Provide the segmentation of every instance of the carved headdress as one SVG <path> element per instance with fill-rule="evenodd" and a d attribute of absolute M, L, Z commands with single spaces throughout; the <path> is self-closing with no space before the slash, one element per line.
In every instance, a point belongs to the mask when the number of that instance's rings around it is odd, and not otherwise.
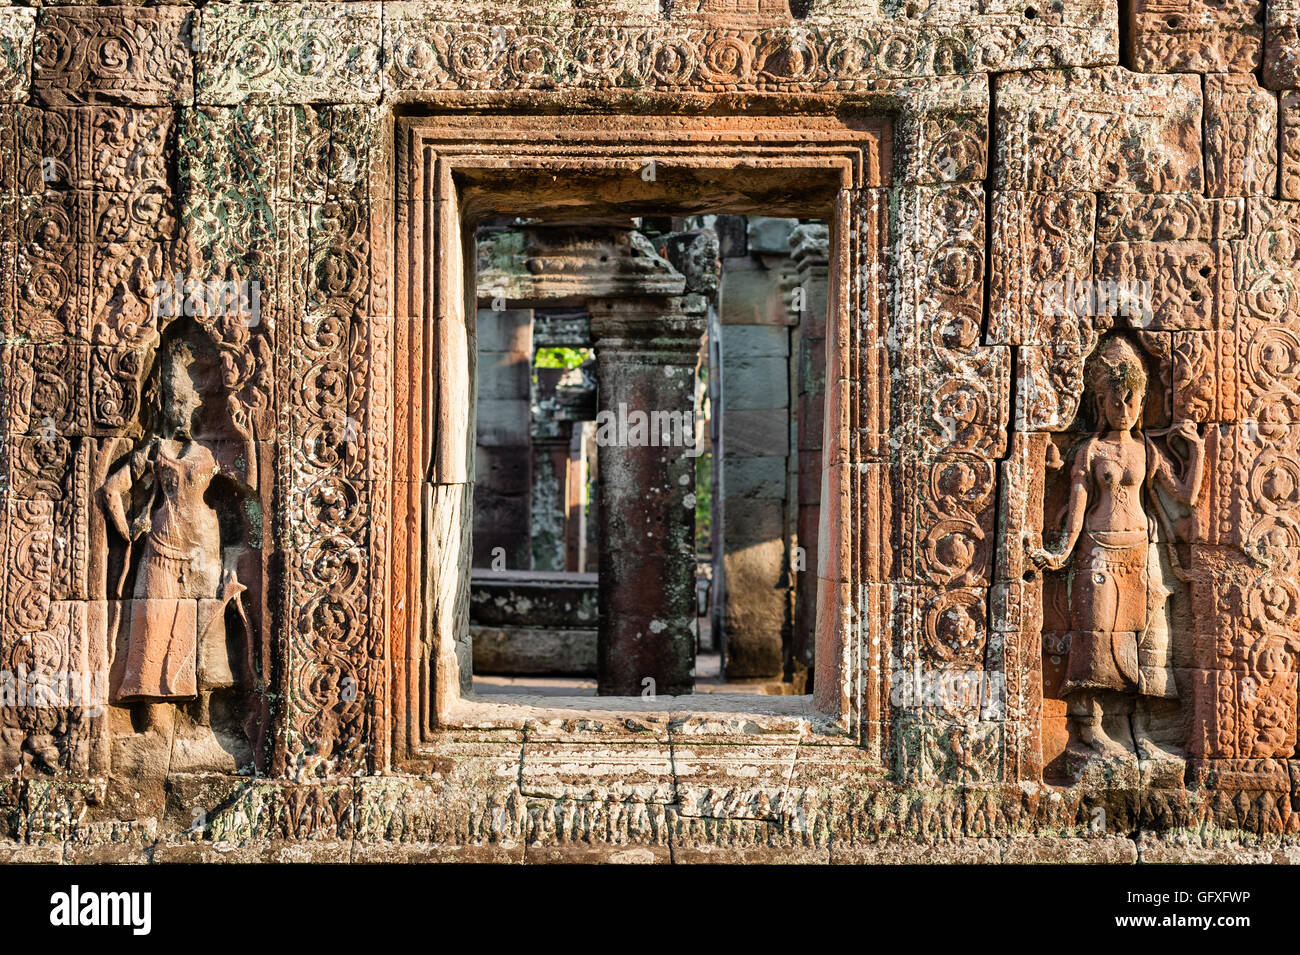
<path fill-rule="evenodd" d="M 1085 367 L 1085 383 L 1092 405 L 1090 409 L 1094 422 L 1099 423 L 1102 419 L 1097 403 L 1108 389 L 1117 388 L 1126 391 L 1145 393 L 1148 385 L 1148 375 L 1144 359 L 1132 342 L 1119 334 L 1106 337 L 1089 358 Z"/>

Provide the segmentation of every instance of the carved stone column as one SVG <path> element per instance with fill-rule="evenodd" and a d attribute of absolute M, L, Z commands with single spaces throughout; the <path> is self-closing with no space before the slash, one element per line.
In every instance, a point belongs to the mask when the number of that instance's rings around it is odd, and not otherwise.
<path fill-rule="evenodd" d="M 825 224 L 804 224 L 794 229 L 790 237 L 791 255 L 798 271 L 799 317 L 797 384 L 797 539 L 800 550 L 794 565 L 796 585 L 795 616 L 790 651 L 794 670 L 814 671 L 818 536 L 825 404 L 826 330 L 829 234 Z"/>
<path fill-rule="evenodd" d="M 531 553 L 529 526 L 530 492 L 532 482 L 530 446 L 530 377 L 533 350 L 532 335 L 533 311 L 529 309 L 496 310 L 480 308 L 477 320 L 478 353 L 477 368 L 478 381 L 473 566 L 516 571 L 529 569 Z"/>
<path fill-rule="evenodd" d="M 565 570 L 569 572 L 582 572 L 586 555 L 586 476 L 585 443 L 583 439 L 583 422 L 577 422 L 570 429 L 570 441 L 567 460 L 568 472 L 566 509 Z"/>
<path fill-rule="evenodd" d="M 569 369 L 537 368 L 532 421 L 533 488 L 531 526 L 533 569 L 545 571 L 579 571 L 579 531 L 573 524 L 580 521 L 584 478 L 579 439 L 577 455 L 574 451 L 574 433 L 581 434 L 581 422 L 593 420 L 596 412 L 596 389 L 594 362 L 581 367 Z"/>
<path fill-rule="evenodd" d="M 695 385 L 700 345 L 705 329 L 704 303 L 696 296 L 648 296 L 632 299 L 601 299 L 589 304 L 599 374 L 600 520 L 598 691 L 601 695 L 682 694 L 693 690 L 695 641 L 695 449 L 685 444 L 694 439 Z"/>
<path fill-rule="evenodd" d="M 797 220 L 754 217 L 748 221 L 746 254 L 724 258 L 719 297 L 721 332 L 721 457 L 722 485 L 720 530 L 723 538 L 722 640 L 724 669 L 728 680 L 768 680 L 782 676 L 784 651 L 791 628 L 793 589 L 789 562 L 794 525 L 791 414 L 791 331 L 800 319 L 788 296 L 796 277 L 788 254 L 790 233 Z"/>
<path fill-rule="evenodd" d="M 533 569 L 543 571 L 566 571 L 570 489 L 570 468 L 569 464 L 572 424 L 568 422 L 546 422 L 545 434 L 534 434 L 532 448 L 534 480 L 530 529 Z"/>

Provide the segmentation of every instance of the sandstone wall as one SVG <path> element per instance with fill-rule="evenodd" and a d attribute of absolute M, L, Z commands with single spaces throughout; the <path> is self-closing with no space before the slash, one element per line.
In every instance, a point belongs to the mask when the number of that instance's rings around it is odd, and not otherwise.
<path fill-rule="evenodd" d="M 220 563 L 243 591 L 207 593 L 195 613 L 226 628 L 237 672 L 231 686 L 198 664 L 205 705 L 0 706 L 0 853 L 9 858 L 505 858 L 906 858 L 916 842 L 942 847 L 935 857 L 1161 859 L 1263 836 L 1259 858 L 1285 857 L 1300 825 L 1300 763 L 1296 759 L 1300 522 L 1300 11 L 1291 0 L 1200 2 L 814 0 L 794 17 L 783 2 L 704 0 L 665 11 L 643 0 L 531 3 L 350 2 L 139 6 L 0 5 L 0 324 L 3 330 L 0 669 L 91 674 L 116 693 L 133 616 L 131 557 L 104 504 L 106 484 L 161 426 L 167 350 L 182 341 L 207 364 L 204 438 L 219 474 Z M 881 128 L 878 180 L 853 183 L 855 233 L 838 239 L 852 321 L 828 348 L 849 371 L 826 382 L 845 418 L 829 425 L 822 513 L 850 530 L 843 548 L 822 534 L 821 595 L 838 594 L 832 656 L 818 654 L 817 711 L 702 714 L 680 700 L 651 712 L 527 713 L 440 730 L 437 719 L 465 641 L 421 650 L 420 627 L 453 630 L 467 596 L 470 455 L 456 448 L 451 404 L 396 400 L 431 368 L 468 405 L 473 351 L 446 321 L 421 338 L 422 296 L 460 281 L 444 261 L 418 289 L 394 235 L 452 213 L 402 170 L 398 117 L 452 114 L 468 145 L 503 116 L 585 112 L 627 116 L 746 116 L 758 144 L 777 118 L 808 117 L 808 130 Z M 1057 460 L 1078 433 L 1087 359 L 1113 327 L 1133 340 L 1152 379 L 1142 430 L 1183 462 L 1190 452 L 1165 432 L 1189 421 L 1205 447 L 1202 489 L 1159 541 L 1185 575 L 1167 598 L 1177 693 L 1156 716 L 1160 734 L 1186 761 L 1180 777 L 1071 778 L 1062 637 L 1072 631 L 1063 579 L 1035 572 L 1026 555 L 1058 522 L 1066 494 Z M 970 673 L 1000 695 L 951 705 L 897 698 L 896 672 Z M 1145 310 L 1056 305 L 1063 286 L 1141 290 Z M 187 311 L 167 287 L 218 289 Z M 428 588 L 405 585 L 425 555 Z"/>

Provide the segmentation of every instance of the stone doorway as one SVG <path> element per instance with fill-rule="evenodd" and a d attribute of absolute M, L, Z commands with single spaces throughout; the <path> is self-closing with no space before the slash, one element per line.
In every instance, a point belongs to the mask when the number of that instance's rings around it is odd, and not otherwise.
<path fill-rule="evenodd" d="M 550 226 L 512 216 L 490 220 L 477 227 L 477 419 L 470 615 L 476 694 L 588 695 L 615 682 L 600 675 L 598 646 L 614 632 L 609 607 L 634 617 L 631 654 L 642 640 L 660 640 L 669 619 L 681 619 L 688 672 L 673 690 L 791 695 L 808 691 L 814 650 L 815 564 L 824 404 L 827 226 L 821 221 L 752 216 L 700 215 L 632 218 L 625 226 Z M 622 296 L 644 289 L 647 299 L 680 279 L 693 334 L 678 356 L 659 357 L 664 372 L 680 372 L 674 408 L 648 409 L 635 391 L 627 402 L 600 402 L 601 370 L 621 378 L 663 346 L 662 331 L 647 327 L 646 349 L 622 349 L 597 361 L 592 318 L 606 299 L 577 297 L 571 285 L 558 287 L 548 269 L 582 260 L 590 282 L 623 283 Z M 618 457 L 657 456 L 660 436 L 682 459 L 671 483 L 685 511 L 672 530 L 694 532 L 694 552 L 684 540 L 668 545 L 663 527 L 634 531 L 650 545 L 639 552 L 624 519 L 601 508 L 606 497 L 654 504 L 656 474 Z M 671 551 L 678 556 L 670 575 L 682 578 L 672 609 L 600 589 L 601 562 L 628 564 L 613 569 L 631 589 Z M 611 469 L 641 480 L 632 488 L 609 488 L 600 480 L 602 455 L 610 456 Z M 641 676 L 641 695 L 654 694 L 659 674 Z M 636 252 L 637 276 L 622 274 L 629 248 Z M 629 437 L 641 450 L 619 448 Z"/>
<path fill-rule="evenodd" d="M 780 697 L 725 693 L 694 694 L 688 709 L 815 716 L 832 732 L 858 733 L 866 710 L 878 709 L 880 672 L 860 677 L 865 634 L 880 635 L 860 556 L 878 553 L 882 520 L 850 520 L 847 509 L 878 508 L 882 470 L 850 465 L 864 434 L 880 434 L 883 412 L 876 366 L 883 351 L 874 323 L 884 194 L 880 187 L 885 127 L 870 119 L 747 117 L 743 123 L 724 117 L 638 119 L 627 128 L 607 117 L 570 117 L 561 133 L 535 120 L 497 117 L 402 118 L 397 122 L 397 289 L 407 320 L 396 323 L 412 372 L 394 381 L 394 413 L 408 428 L 397 440 L 398 507 L 420 532 L 397 546 L 396 581 L 412 608 L 396 615 L 408 645 L 395 674 L 398 745 L 434 738 L 440 726 L 513 724 L 524 709 L 568 712 L 680 710 L 693 685 L 697 614 L 695 561 L 665 559 L 660 539 L 679 540 L 693 552 L 694 514 L 646 527 L 604 528 L 597 555 L 617 537 L 622 555 L 637 551 L 627 580 L 610 579 L 608 559 L 596 584 L 605 630 L 598 642 L 599 696 L 552 698 L 474 693 L 474 565 L 492 560 L 474 541 L 475 484 L 491 473 L 491 454 L 477 459 L 483 428 L 497 412 L 513 413 L 515 439 L 531 428 L 531 394 L 483 398 L 483 346 L 495 334 L 500 355 L 521 342 L 478 322 L 485 306 L 497 316 L 530 308 L 532 329 L 564 321 L 563 309 L 586 308 L 601 391 L 597 412 L 693 408 L 698 366 L 708 360 L 707 308 L 669 258 L 631 224 L 648 217 L 697 226 L 706 217 L 764 216 L 805 225 L 826 224 L 826 389 L 822 460 L 807 481 L 820 490 L 818 555 L 809 557 L 805 611 L 817 668 L 813 693 Z M 646 489 L 687 496 L 695 473 L 681 469 L 682 456 L 615 455 L 601 449 L 602 510 L 610 508 L 612 486 L 621 488 L 620 512 L 644 524 L 663 510 L 636 506 Z M 533 229 L 532 248 L 518 251 L 526 265 L 503 283 L 475 235 L 480 226 L 505 217 Z M 566 526 L 565 570 L 542 573 L 589 573 L 581 546 L 573 560 Z M 521 494 L 538 491 L 532 475 L 497 473 Z M 637 648 L 655 621 L 668 636 L 656 649 Z M 635 605 L 682 608 L 676 624 Z M 520 388 L 519 371 L 489 385 Z M 551 240 L 561 232 L 581 236 L 570 248 Z M 558 441 L 548 468 L 553 478 L 563 457 Z M 535 564 L 531 526 L 528 545 L 515 553 Z M 787 476 L 799 456 L 788 452 L 781 462 Z M 776 680 L 794 669 L 788 651 Z M 644 694 L 646 675 L 653 675 L 655 695 Z M 637 549 L 643 533 L 656 544 Z"/>

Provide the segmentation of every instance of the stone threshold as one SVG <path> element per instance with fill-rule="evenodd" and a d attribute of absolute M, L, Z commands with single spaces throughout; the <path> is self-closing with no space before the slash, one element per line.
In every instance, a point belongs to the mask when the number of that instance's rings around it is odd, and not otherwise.
<path fill-rule="evenodd" d="M 713 736 L 733 742 L 736 736 L 751 737 L 754 743 L 762 743 L 764 738 L 827 737 L 830 743 L 838 738 L 846 745 L 855 744 L 843 723 L 818 710 L 812 696 L 793 696 L 722 693 L 704 693 L 682 696 L 627 697 L 516 695 L 495 693 L 461 698 L 451 710 L 440 732 L 453 736 L 458 730 L 539 729 L 564 732 L 578 739 L 584 735 L 618 733 L 690 735 L 701 743 Z"/>

